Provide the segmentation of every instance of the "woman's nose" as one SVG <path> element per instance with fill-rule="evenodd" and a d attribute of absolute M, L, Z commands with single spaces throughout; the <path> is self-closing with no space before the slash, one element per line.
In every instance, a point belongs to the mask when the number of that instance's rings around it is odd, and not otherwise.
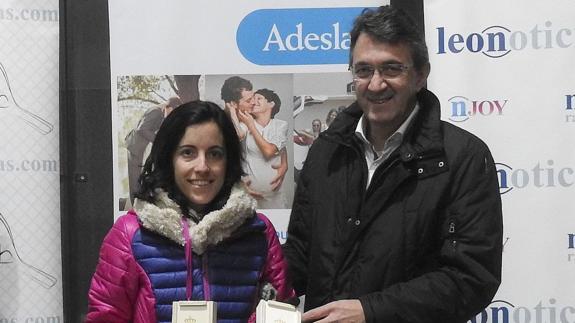
<path fill-rule="evenodd" d="M 209 166 L 206 159 L 205 155 L 201 155 L 196 159 L 195 171 L 200 172 L 205 172 L 209 170 Z"/>

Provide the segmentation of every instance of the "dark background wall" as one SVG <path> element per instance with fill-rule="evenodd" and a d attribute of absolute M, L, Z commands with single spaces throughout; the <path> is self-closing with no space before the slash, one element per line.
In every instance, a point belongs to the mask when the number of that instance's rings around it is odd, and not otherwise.
<path fill-rule="evenodd" d="M 418 26 L 422 35 L 425 35 L 424 28 L 424 15 L 423 0 L 391 0 L 390 3 L 392 6 L 403 9 L 405 12 L 409 13 L 412 18 L 418 23 Z"/>
<path fill-rule="evenodd" d="M 60 51 L 60 100 L 61 193 L 64 308 L 65 322 L 82 322 L 87 309 L 87 293 L 91 277 L 95 268 L 102 239 L 112 225 L 115 208 L 113 194 L 113 180 L 110 74 L 108 6 L 107 0 L 60 0 L 60 26 L 61 30 Z M 392 0 L 390 4 L 401 8 L 410 13 L 418 23 L 423 33 L 423 0 Z"/>
<path fill-rule="evenodd" d="M 114 207 L 112 175 L 112 139 L 110 91 L 110 76 L 108 14 L 107 0 L 60 0 L 61 25 L 60 50 L 60 78 L 61 92 L 60 114 L 61 182 L 62 234 L 64 309 L 65 322 L 82 322 L 87 308 L 87 292 L 91 276 L 94 271 L 101 241 L 113 222 Z"/>

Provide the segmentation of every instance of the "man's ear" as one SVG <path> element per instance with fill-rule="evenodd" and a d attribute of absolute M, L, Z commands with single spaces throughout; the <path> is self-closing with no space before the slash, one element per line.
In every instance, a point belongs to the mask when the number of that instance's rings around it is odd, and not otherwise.
<path fill-rule="evenodd" d="M 233 108 L 233 109 L 237 110 L 238 106 L 237 102 L 233 101 L 229 101 L 231 102 L 225 102 L 225 106 L 224 110 L 227 112 L 229 112 L 229 110 Z"/>
<path fill-rule="evenodd" d="M 417 82 L 416 84 L 419 91 L 422 88 L 426 85 L 427 79 L 430 73 L 430 63 L 428 62 L 418 71 L 416 71 L 417 75 Z"/>

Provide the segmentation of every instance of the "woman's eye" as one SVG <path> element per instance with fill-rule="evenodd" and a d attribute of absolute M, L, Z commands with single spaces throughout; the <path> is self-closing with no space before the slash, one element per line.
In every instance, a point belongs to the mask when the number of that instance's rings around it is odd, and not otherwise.
<path fill-rule="evenodd" d="M 212 159 L 217 159 L 215 160 L 222 159 L 223 159 L 225 155 L 223 150 L 221 149 L 213 149 L 208 152 L 208 156 Z"/>
<path fill-rule="evenodd" d="M 193 157 L 195 155 L 195 151 L 194 150 L 189 148 L 185 148 L 180 150 L 180 155 L 184 157 Z"/>

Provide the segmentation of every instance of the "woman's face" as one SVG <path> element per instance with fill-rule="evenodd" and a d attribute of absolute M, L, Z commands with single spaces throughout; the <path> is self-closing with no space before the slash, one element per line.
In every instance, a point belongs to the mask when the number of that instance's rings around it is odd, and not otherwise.
<path fill-rule="evenodd" d="M 321 122 L 317 121 L 313 121 L 312 124 L 312 128 L 313 132 L 317 132 L 317 133 L 321 131 Z"/>
<path fill-rule="evenodd" d="M 272 111 L 271 110 L 273 106 L 273 102 L 269 102 L 264 96 L 258 93 L 257 92 L 254 96 L 254 98 L 255 104 L 252 111 L 253 114 L 263 113 L 268 111 L 268 110 Z"/>
<path fill-rule="evenodd" d="M 337 116 L 338 112 L 336 111 L 332 111 L 330 112 L 328 117 L 329 121 L 333 121 Z"/>
<path fill-rule="evenodd" d="M 224 183 L 226 172 L 226 155 L 223 136 L 219 128 L 214 121 L 209 121 L 204 123 L 188 126 L 175 151 L 173 158 L 174 177 L 176 185 L 181 192 L 188 200 L 191 204 L 193 209 L 200 212 L 211 202 L 220 191 Z"/>

